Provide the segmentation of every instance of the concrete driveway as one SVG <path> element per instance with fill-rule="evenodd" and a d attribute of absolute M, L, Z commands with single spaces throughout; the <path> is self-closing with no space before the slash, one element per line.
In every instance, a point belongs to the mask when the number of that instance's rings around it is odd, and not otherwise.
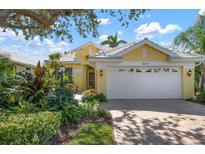
<path fill-rule="evenodd" d="M 102 104 L 102 108 L 109 110 L 111 112 L 113 119 L 114 131 L 115 139 L 117 144 L 205 144 L 205 105 L 202 105 L 181 100 L 110 100 Z"/>

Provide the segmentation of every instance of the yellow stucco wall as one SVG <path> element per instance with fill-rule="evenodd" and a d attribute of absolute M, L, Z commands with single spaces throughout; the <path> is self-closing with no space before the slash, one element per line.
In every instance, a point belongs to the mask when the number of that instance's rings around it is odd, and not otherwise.
<path fill-rule="evenodd" d="M 190 98 L 194 96 L 195 95 L 194 88 L 194 79 L 195 81 L 194 76 L 194 69 L 190 69 L 192 70 L 192 75 L 190 76 L 187 75 L 187 72 L 190 70 L 186 68 L 183 68 L 182 73 L 182 96 L 185 100 L 185 98 Z"/>
<path fill-rule="evenodd" d="M 81 91 L 85 90 L 86 86 L 85 88 L 86 82 L 85 67 L 84 65 L 78 64 L 66 64 L 62 65 L 66 68 L 66 67 L 74 69 L 73 70 L 73 82 L 78 86 L 78 90 Z"/>
<path fill-rule="evenodd" d="M 95 54 L 100 50 L 94 46 L 89 44 L 89 45 L 86 46 L 79 51 L 76 52 L 75 55 L 78 59 L 80 59 L 82 63 L 86 64 L 90 64 L 88 62 L 87 56 L 90 54 L 96 55 Z M 91 52 L 92 53 L 89 53 L 89 49 Z"/>
<path fill-rule="evenodd" d="M 78 86 L 78 90 L 81 91 L 83 91 L 87 89 L 87 72 L 89 65 L 93 65 L 92 63 L 88 62 L 87 56 L 89 55 L 89 50 L 91 49 L 92 54 L 96 54 L 97 53 L 99 49 L 94 46 L 89 44 L 89 45 L 86 46 L 79 51 L 76 52 L 75 55 L 81 62 L 81 64 L 63 64 L 64 67 L 69 67 L 73 68 L 73 77 L 74 83 Z M 81 73 L 79 74 L 75 74 L 75 70 L 81 70 Z"/>
<path fill-rule="evenodd" d="M 168 59 L 168 55 L 165 54 L 152 47 L 151 47 L 148 45 L 145 45 L 141 46 L 139 48 L 135 49 L 134 50 L 129 52 L 123 56 L 123 60 L 126 61 L 167 61 Z M 147 53 L 147 57 L 143 57 L 143 53 L 145 49 Z"/>
<path fill-rule="evenodd" d="M 96 80 L 97 78 L 96 83 L 96 89 L 97 93 L 102 93 L 106 95 L 106 85 L 107 73 L 106 69 L 100 69 L 96 69 Z M 100 76 L 100 71 L 102 70 L 103 72 L 103 76 Z"/>

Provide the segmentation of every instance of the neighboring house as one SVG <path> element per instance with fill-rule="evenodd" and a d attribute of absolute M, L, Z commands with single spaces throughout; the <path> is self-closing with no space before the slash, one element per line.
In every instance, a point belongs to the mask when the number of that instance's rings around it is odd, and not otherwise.
<path fill-rule="evenodd" d="M 0 49 L 0 59 L 1 57 L 4 58 L 8 58 L 8 59 L 11 63 L 11 64 L 13 67 L 14 73 L 18 73 L 23 71 L 27 71 L 28 72 L 33 73 L 34 71 L 35 66 L 34 63 L 33 63 L 25 58 L 24 58 L 20 56 L 15 53 L 3 50 Z"/>
<path fill-rule="evenodd" d="M 65 71 L 73 76 L 74 82 L 78 86 L 81 91 L 86 89 L 95 88 L 98 93 L 104 93 L 108 99 L 127 99 L 144 98 L 142 99 L 151 98 L 164 98 L 162 99 L 171 98 L 175 99 L 182 98 L 189 98 L 194 96 L 194 72 L 195 62 L 203 61 L 205 57 L 198 55 L 191 55 L 172 51 L 157 44 L 145 38 L 144 40 L 136 43 L 130 43 L 120 47 L 112 48 L 101 46 L 90 42 L 75 49 L 64 55 L 60 60 L 65 67 Z"/>

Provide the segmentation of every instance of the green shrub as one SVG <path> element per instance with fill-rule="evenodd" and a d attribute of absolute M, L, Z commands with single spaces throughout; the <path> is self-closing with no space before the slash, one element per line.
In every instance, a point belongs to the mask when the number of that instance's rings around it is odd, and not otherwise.
<path fill-rule="evenodd" d="M 197 97 L 199 101 L 204 102 L 205 102 L 205 91 L 202 91 Z"/>
<path fill-rule="evenodd" d="M 13 113 L 34 113 L 40 111 L 41 111 L 41 109 L 37 107 L 33 104 L 28 102 L 22 101 L 24 102 L 20 102 L 18 106 L 14 107 L 10 107 L 8 111 L 9 113 L 9 111 Z"/>
<path fill-rule="evenodd" d="M 89 108 L 84 106 L 81 106 L 81 113 L 82 119 L 88 119 L 96 117 L 96 112 Z"/>
<path fill-rule="evenodd" d="M 87 101 L 91 101 L 96 100 L 100 102 L 104 102 L 106 100 L 106 96 L 102 93 L 96 94 L 95 92 L 94 94 L 84 95 L 82 99 L 83 102 Z"/>
<path fill-rule="evenodd" d="M 0 144 L 45 144 L 52 136 L 56 134 L 60 126 L 61 122 L 62 115 L 58 112 L 37 112 L 39 113 L 27 114 L 19 114 L 11 115 L 7 117 L 1 118 L 0 125 Z"/>
<path fill-rule="evenodd" d="M 107 110 L 101 109 L 99 108 L 96 112 L 97 117 L 100 118 L 110 118 L 111 116 L 110 112 L 106 111 Z"/>
<path fill-rule="evenodd" d="M 96 110 L 97 109 L 99 105 L 99 101 L 95 99 L 91 100 L 84 100 L 86 101 L 82 103 L 82 106 L 91 110 Z"/>
<path fill-rule="evenodd" d="M 81 120 L 82 114 L 80 106 L 75 104 L 67 103 L 68 104 L 64 104 L 64 106 L 62 108 L 62 115 L 63 119 L 62 119 L 64 123 L 79 123 Z"/>
<path fill-rule="evenodd" d="M 62 107 L 66 104 L 76 104 L 79 102 L 76 100 L 74 100 L 73 94 L 71 90 L 65 87 L 64 88 L 56 89 L 53 95 L 50 95 L 45 98 L 47 100 L 41 100 L 40 106 L 44 108 L 45 109 L 55 111 L 63 110 Z"/>
<path fill-rule="evenodd" d="M 102 93 L 97 94 L 95 95 L 95 99 L 99 101 L 99 102 L 103 102 L 106 101 L 106 96 Z"/>

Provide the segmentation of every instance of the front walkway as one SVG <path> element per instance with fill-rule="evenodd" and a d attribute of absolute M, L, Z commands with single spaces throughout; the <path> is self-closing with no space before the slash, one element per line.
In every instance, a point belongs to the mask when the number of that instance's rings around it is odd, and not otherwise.
<path fill-rule="evenodd" d="M 102 104 L 102 107 L 110 111 L 112 115 L 113 119 L 114 130 L 115 138 L 117 144 L 205 144 L 205 105 L 197 104 L 181 100 L 111 100 Z"/>

